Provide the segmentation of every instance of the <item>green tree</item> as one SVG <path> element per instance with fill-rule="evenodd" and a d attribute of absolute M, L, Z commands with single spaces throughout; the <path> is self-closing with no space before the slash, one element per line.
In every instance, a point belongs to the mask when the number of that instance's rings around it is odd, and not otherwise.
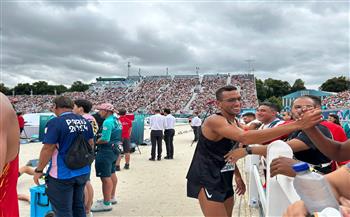
<path fill-rule="evenodd" d="M 32 89 L 33 89 L 32 85 L 28 83 L 21 83 L 17 84 L 14 88 L 14 90 L 16 95 L 28 95 L 30 94 Z"/>
<path fill-rule="evenodd" d="M 279 110 L 279 112 L 282 108 L 283 107 L 282 102 L 282 97 L 277 97 L 274 96 L 270 97 L 266 100 L 278 106 Z"/>
<path fill-rule="evenodd" d="M 67 92 L 68 88 L 66 86 L 62 85 L 53 85 L 52 88 L 54 90 L 56 90 L 57 95 L 59 95 L 65 92 Z"/>
<path fill-rule="evenodd" d="M 350 89 L 350 80 L 348 79 L 344 76 L 339 76 L 341 77 L 334 77 L 330 79 L 323 83 L 319 89 L 324 91 L 333 92 L 341 92 Z"/>
<path fill-rule="evenodd" d="M 1 92 L 6 95 L 10 95 L 11 93 L 10 88 L 6 87 L 4 83 L 0 83 L 0 92 Z"/>
<path fill-rule="evenodd" d="M 87 84 L 85 84 L 80 81 L 77 81 L 73 82 L 73 83 L 69 91 L 73 92 L 74 91 L 81 92 L 85 91 L 89 89 L 89 85 Z"/>
<path fill-rule="evenodd" d="M 52 87 L 50 87 L 46 81 L 37 81 L 32 84 L 33 88 L 33 94 L 36 95 L 53 94 L 53 90 Z"/>
<path fill-rule="evenodd" d="M 305 84 L 303 80 L 301 79 L 296 79 L 292 87 L 291 88 L 291 92 L 299 91 L 300 90 L 305 90 L 306 88 L 305 89 Z"/>
<path fill-rule="evenodd" d="M 259 101 L 264 101 L 266 99 L 267 91 L 265 85 L 264 87 L 264 82 L 261 80 L 256 78 L 255 83 L 256 83 L 257 95 Z"/>
<path fill-rule="evenodd" d="M 290 84 L 286 81 L 271 79 L 273 78 L 269 78 L 264 81 L 264 85 L 267 91 L 266 98 L 269 98 L 273 96 L 277 97 L 281 97 L 286 95 L 290 93 L 291 88 Z"/>

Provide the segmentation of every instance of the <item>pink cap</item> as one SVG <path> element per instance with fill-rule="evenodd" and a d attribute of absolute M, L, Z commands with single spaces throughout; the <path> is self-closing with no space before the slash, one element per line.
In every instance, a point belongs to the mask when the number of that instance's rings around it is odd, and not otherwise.
<path fill-rule="evenodd" d="M 114 106 L 112 104 L 108 103 L 104 103 L 99 105 L 96 107 L 96 109 L 101 110 L 112 111 L 113 113 L 114 109 Z"/>

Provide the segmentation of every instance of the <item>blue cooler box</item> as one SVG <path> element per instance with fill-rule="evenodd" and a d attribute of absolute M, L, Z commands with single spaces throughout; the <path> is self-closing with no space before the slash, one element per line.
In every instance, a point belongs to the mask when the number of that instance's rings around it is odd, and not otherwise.
<path fill-rule="evenodd" d="M 30 198 L 31 203 L 30 212 L 30 217 L 49 217 L 54 216 L 49 200 L 45 191 L 46 186 L 44 185 L 41 185 L 30 188 L 31 197 Z"/>

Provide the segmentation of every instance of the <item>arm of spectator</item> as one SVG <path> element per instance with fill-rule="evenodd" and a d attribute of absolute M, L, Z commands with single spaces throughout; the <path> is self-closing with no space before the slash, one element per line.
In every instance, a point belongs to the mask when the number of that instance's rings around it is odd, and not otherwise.
<path fill-rule="evenodd" d="M 315 127 L 311 127 L 313 128 L 305 129 L 304 131 L 317 147 L 322 153 L 328 157 L 333 160 L 340 161 L 345 161 L 350 159 L 349 152 L 350 154 L 350 140 L 348 139 L 347 141 L 343 142 L 338 142 L 330 139 L 323 135 L 320 131 L 320 130 Z"/>
<path fill-rule="evenodd" d="M 234 171 L 236 186 L 236 190 L 235 190 L 238 195 L 243 195 L 246 191 L 246 186 L 242 178 L 238 167 L 236 166 L 238 165 L 235 165 L 235 169 Z"/>
<path fill-rule="evenodd" d="M 44 144 L 41 150 L 39 160 L 37 167 L 38 172 L 39 171 L 43 171 L 45 167 L 49 162 L 53 154 L 56 149 L 56 144 Z M 42 173 L 35 173 L 33 178 L 35 183 L 35 184 L 39 185 L 39 179 L 42 175 L 44 173 L 40 172 Z"/>
<path fill-rule="evenodd" d="M 295 177 L 296 175 L 296 174 L 292 167 L 294 165 L 292 164 L 298 163 L 298 161 L 290 158 L 284 157 L 279 157 L 274 159 L 273 159 L 270 165 L 270 177 L 273 177 L 280 174 L 281 175 L 283 175 L 291 177 Z"/>

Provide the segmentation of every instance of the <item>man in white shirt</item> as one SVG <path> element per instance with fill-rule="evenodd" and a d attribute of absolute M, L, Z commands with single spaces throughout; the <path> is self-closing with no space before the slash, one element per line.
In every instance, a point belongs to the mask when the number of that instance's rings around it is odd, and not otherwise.
<path fill-rule="evenodd" d="M 202 123 L 201 119 L 198 116 L 198 112 L 194 112 L 194 116 L 191 121 L 191 126 L 193 130 L 194 136 L 194 141 L 198 141 L 199 135 L 198 137 L 199 133 L 199 129 Z"/>
<path fill-rule="evenodd" d="M 150 121 L 151 135 L 150 134 L 152 146 L 151 154 L 151 158 L 148 159 L 155 162 L 156 150 L 156 145 L 157 147 L 157 151 L 158 155 L 157 156 L 157 160 L 159 161 L 161 160 L 162 148 L 162 142 L 163 132 L 165 125 L 165 117 L 160 114 L 160 110 L 159 109 L 155 109 L 155 114 L 150 117 Z"/>
<path fill-rule="evenodd" d="M 175 130 L 174 129 L 176 120 L 174 116 L 171 115 L 170 109 L 166 108 L 165 110 L 164 108 L 165 122 L 164 139 L 166 146 L 166 150 L 167 154 L 165 158 L 164 156 L 164 159 L 173 159 L 174 149 L 173 142 L 173 138 L 175 134 Z"/>

